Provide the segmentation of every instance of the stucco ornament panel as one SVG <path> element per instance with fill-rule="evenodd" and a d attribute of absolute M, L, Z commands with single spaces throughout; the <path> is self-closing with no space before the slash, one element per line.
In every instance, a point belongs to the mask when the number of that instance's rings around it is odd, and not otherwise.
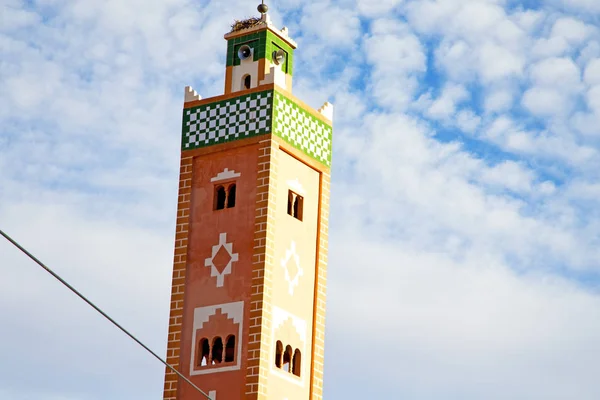
<path fill-rule="evenodd" d="M 300 258 L 296 250 L 296 243 L 292 241 L 288 250 L 286 250 L 285 257 L 281 259 L 281 265 L 284 269 L 285 279 L 288 284 L 288 288 L 289 294 L 293 296 L 295 288 L 299 286 L 300 279 L 304 273 L 303 269 L 300 263 Z"/>
<path fill-rule="evenodd" d="M 233 262 L 237 262 L 239 258 L 239 254 L 233 252 L 233 243 L 227 243 L 227 233 L 221 233 L 219 237 L 219 243 L 212 247 L 212 256 L 205 259 L 205 267 L 211 267 L 211 276 L 217 278 L 217 287 L 223 287 L 225 276 L 226 276 L 232 273 L 232 266 Z M 226 256 L 228 256 L 228 260 L 221 272 L 214 261 L 221 250 L 226 251 Z"/>

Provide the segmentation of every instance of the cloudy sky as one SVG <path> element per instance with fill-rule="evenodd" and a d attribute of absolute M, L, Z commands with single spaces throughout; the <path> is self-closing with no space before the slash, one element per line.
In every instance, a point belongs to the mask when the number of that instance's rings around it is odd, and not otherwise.
<path fill-rule="evenodd" d="M 294 93 L 316 108 L 328 100 L 335 104 L 335 118 L 326 361 L 326 399 L 512 399 L 600 399 L 600 0 L 271 0 L 271 15 L 277 26 L 287 25 L 297 44 Z M 0 0 L 0 225 L 160 354 L 165 353 L 172 260 L 183 88 L 190 84 L 204 97 L 222 94 L 226 43 L 222 37 L 234 19 L 256 15 L 257 0 Z M 6 243 L 0 240 L 0 398 L 16 400 L 129 400 L 161 398 L 164 367 Z"/>

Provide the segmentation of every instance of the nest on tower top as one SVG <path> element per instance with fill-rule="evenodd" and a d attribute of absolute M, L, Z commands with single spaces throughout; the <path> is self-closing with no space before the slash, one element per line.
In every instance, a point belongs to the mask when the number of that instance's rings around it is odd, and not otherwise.
<path fill-rule="evenodd" d="M 231 32 L 235 32 L 255 27 L 259 25 L 263 22 L 261 18 L 252 17 L 254 18 L 250 18 L 243 20 L 240 21 L 236 20 L 231 26 Z"/>

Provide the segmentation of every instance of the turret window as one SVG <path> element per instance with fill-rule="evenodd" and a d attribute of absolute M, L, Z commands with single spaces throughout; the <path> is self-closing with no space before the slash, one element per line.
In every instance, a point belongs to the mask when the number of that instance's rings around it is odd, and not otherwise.
<path fill-rule="evenodd" d="M 288 345 L 284 349 L 282 341 L 277 341 L 275 348 L 275 364 L 276 368 L 283 370 L 285 372 L 290 373 L 298 377 L 302 376 L 301 375 L 301 362 L 302 364 L 301 353 L 299 349 L 293 350 L 292 346 Z"/>
<path fill-rule="evenodd" d="M 251 75 L 246 75 L 243 77 L 242 84 L 244 89 L 250 89 L 251 87 L 252 82 Z"/>
<path fill-rule="evenodd" d="M 295 193 L 290 190 L 288 193 L 288 198 L 287 213 L 297 219 L 302 221 L 303 217 L 303 197 Z"/>
<path fill-rule="evenodd" d="M 235 207 L 236 201 L 236 183 L 232 183 L 227 185 L 218 185 L 215 187 L 214 202 L 214 210 L 222 210 L 226 208 L 231 208 Z"/>

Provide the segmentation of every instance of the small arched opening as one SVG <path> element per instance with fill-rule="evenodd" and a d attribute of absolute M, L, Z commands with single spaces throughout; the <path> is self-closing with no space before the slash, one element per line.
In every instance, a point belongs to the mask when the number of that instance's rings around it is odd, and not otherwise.
<path fill-rule="evenodd" d="M 251 87 L 252 82 L 251 75 L 247 74 L 249 75 L 245 75 L 242 79 L 242 85 L 243 89 L 250 89 Z"/>
<path fill-rule="evenodd" d="M 231 184 L 228 189 L 227 202 L 227 208 L 232 208 L 235 206 L 236 200 L 236 184 Z"/>
<path fill-rule="evenodd" d="M 232 335 L 227 338 L 226 344 L 225 355 L 225 362 L 234 362 L 235 358 L 235 346 L 236 340 L 235 335 Z"/>
<path fill-rule="evenodd" d="M 214 339 L 212 349 L 212 364 L 220 364 L 223 360 L 223 342 L 221 338 L 222 337 L 218 337 Z"/>
<path fill-rule="evenodd" d="M 299 349 L 296 349 L 294 353 L 293 358 L 292 365 L 293 363 L 292 369 L 292 373 L 300 378 L 301 374 L 301 353 Z"/>
<path fill-rule="evenodd" d="M 282 361 L 283 345 L 281 341 L 277 341 L 276 344 L 275 362 L 275 366 L 278 368 L 281 368 L 282 366 Z"/>
<path fill-rule="evenodd" d="M 209 365 L 210 350 L 210 346 L 209 341 L 207 338 L 203 338 L 199 340 L 197 364 L 200 368 L 201 367 Z"/>
<path fill-rule="evenodd" d="M 283 355 L 283 364 L 282 369 L 286 372 L 291 372 L 292 352 L 293 352 L 292 347 L 289 345 L 287 345 L 285 351 Z"/>
<path fill-rule="evenodd" d="M 227 197 L 225 188 L 220 185 L 215 188 L 215 210 L 221 210 L 225 208 L 226 201 L 226 197 Z"/>

